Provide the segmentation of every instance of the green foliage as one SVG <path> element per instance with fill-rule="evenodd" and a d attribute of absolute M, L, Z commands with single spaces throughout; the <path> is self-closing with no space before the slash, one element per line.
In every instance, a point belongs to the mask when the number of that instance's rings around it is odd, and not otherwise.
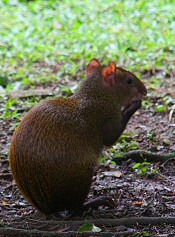
<path fill-rule="evenodd" d="M 153 104 L 153 103 L 148 100 L 144 99 L 142 102 L 142 108 L 144 108 L 146 110 L 151 108 Z"/>
<path fill-rule="evenodd" d="M 112 146 L 114 147 L 110 149 L 111 153 L 115 153 L 115 150 L 121 150 L 119 151 L 124 153 L 129 151 L 130 150 L 137 150 L 139 148 L 138 145 L 137 141 L 136 141 L 133 139 L 132 139 L 134 136 L 135 135 L 130 133 L 128 134 L 122 134 L 117 143 L 115 144 L 117 145 Z"/>
<path fill-rule="evenodd" d="M 136 163 L 135 166 L 134 164 L 132 168 L 138 173 L 143 176 L 146 175 L 150 175 L 155 174 L 153 175 L 157 174 L 158 171 L 156 169 L 152 168 L 151 163 L 149 162 L 145 162 L 147 161 L 140 163 Z"/>
<path fill-rule="evenodd" d="M 162 113 L 167 111 L 167 110 L 166 106 L 162 105 L 158 105 L 155 110 L 156 113 Z"/>
<path fill-rule="evenodd" d="M 149 83 L 150 89 L 155 90 L 161 86 L 161 80 L 159 78 L 153 77 L 151 79 L 150 85 Z"/>
<path fill-rule="evenodd" d="M 171 109 L 169 110 L 174 109 L 175 109 L 175 98 L 174 98 L 170 96 L 165 96 L 163 99 L 164 104 L 169 108 L 167 109 Z"/>
<path fill-rule="evenodd" d="M 169 96 L 164 96 L 162 99 L 161 103 L 158 104 L 155 109 L 154 112 L 159 113 L 163 113 L 169 110 L 174 110 L 175 108 L 175 99 L 173 97 Z"/>
<path fill-rule="evenodd" d="M 18 112 L 15 107 L 16 104 L 17 106 L 17 101 L 13 99 L 9 99 L 0 110 L 2 113 L 1 117 L 0 115 L 1 118 L 10 119 L 16 118 L 18 116 Z"/>
<path fill-rule="evenodd" d="M 6 75 L 1 75 L 0 78 L 0 86 L 5 87 L 8 85 L 8 76 Z"/>
<path fill-rule="evenodd" d="M 0 17 L 1 15 L 0 28 L 1 35 L 0 42 L 0 76 L 7 75 L 11 75 L 11 82 L 22 81 L 21 85 L 41 83 L 46 83 L 52 81 L 60 81 L 62 74 L 68 74 L 74 77 L 78 70 L 92 58 L 97 57 L 105 61 L 109 60 L 113 60 L 117 61 L 119 65 L 123 65 L 127 68 L 140 71 L 146 69 L 155 68 L 159 68 L 167 71 L 175 69 L 174 63 L 172 59 L 175 52 L 175 44 L 174 37 L 175 33 L 174 20 L 175 15 L 174 6 L 174 2 L 170 0 L 166 1 L 158 0 L 148 1 L 144 0 L 138 1 L 134 0 L 116 1 L 111 0 L 85 1 L 71 0 L 55 1 L 51 0 L 45 1 L 38 0 L 34 1 L 2 0 L 0 3 Z M 57 63 L 61 64 L 58 72 L 53 72 L 52 68 Z M 153 89 L 158 86 L 157 82 L 152 84 Z"/>
<path fill-rule="evenodd" d="M 141 233 L 136 233 L 131 236 L 135 237 L 150 237 L 152 235 L 148 232 L 145 231 Z"/>
<path fill-rule="evenodd" d="M 73 93 L 73 92 L 69 86 L 62 86 L 60 91 L 61 91 L 62 94 L 67 96 L 71 96 Z"/>

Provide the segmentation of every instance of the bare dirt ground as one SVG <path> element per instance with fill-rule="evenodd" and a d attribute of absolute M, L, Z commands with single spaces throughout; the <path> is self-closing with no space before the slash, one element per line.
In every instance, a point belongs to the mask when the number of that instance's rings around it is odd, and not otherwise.
<path fill-rule="evenodd" d="M 102 163 L 96 168 L 91 188 L 88 199 L 103 195 L 107 195 L 113 198 L 116 202 L 116 206 L 112 208 L 102 206 L 96 210 L 92 210 L 80 216 L 72 217 L 63 212 L 53 216 L 46 216 L 40 213 L 24 200 L 15 184 L 9 167 L 8 156 L 10 142 L 14 129 L 10 129 L 12 121 L 1 119 L 0 128 L 0 236 L 79 236 L 78 231 L 79 227 L 83 225 L 82 221 L 87 220 L 89 224 L 94 224 L 103 230 L 98 233 L 87 233 L 80 236 L 175 236 L 175 156 L 167 161 L 153 162 L 148 166 L 149 168 L 145 175 L 140 175 L 140 173 L 132 168 L 136 162 L 133 160 L 129 160 L 113 164 L 107 161 L 116 157 L 116 153 L 119 153 L 123 146 L 114 146 L 114 152 L 107 150 L 103 151 L 103 156 L 108 158 L 106 163 Z M 133 134 L 127 140 L 128 144 L 136 141 L 139 149 L 164 154 L 175 152 L 175 111 L 169 106 L 166 112 L 159 113 L 155 113 L 155 108 L 160 104 L 165 103 L 164 99 L 168 95 L 175 100 L 175 90 L 174 73 L 169 78 L 162 77 L 162 86 L 154 91 L 148 94 L 148 98 L 149 106 L 140 109 L 133 117 L 125 130 L 125 134 Z M 163 222 L 156 224 L 151 224 L 151 217 L 169 217 L 173 218 L 170 224 Z M 146 224 L 130 224 L 135 217 L 148 217 L 148 223 Z M 112 224 L 111 220 L 116 220 L 116 218 L 128 218 L 127 223 L 116 224 Z M 144 75 L 146 84 L 149 88 L 150 79 L 152 75 L 148 73 Z M 96 221 L 99 219 L 105 222 L 100 224 Z M 0 101 L 1 105 L 5 101 Z M 21 232 L 19 230 L 26 230 Z M 150 219 L 150 225 L 148 224 Z"/>

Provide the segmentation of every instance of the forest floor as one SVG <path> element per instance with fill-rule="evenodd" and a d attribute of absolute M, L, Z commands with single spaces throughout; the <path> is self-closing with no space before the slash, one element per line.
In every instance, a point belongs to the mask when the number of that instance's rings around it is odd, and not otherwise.
<path fill-rule="evenodd" d="M 156 72 L 144 72 L 142 76 L 143 80 L 148 87 L 150 85 L 152 78 L 160 78 L 161 85 L 158 88 L 150 90 L 142 108 L 133 116 L 119 142 L 111 148 L 103 152 L 99 165 L 95 171 L 91 188 L 88 199 L 103 195 L 108 195 L 116 202 L 116 206 L 112 208 L 102 206 L 95 210 L 91 210 L 79 216 L 74 217 L 68 216 L 66 212 L 51 216 L 46 216 L 40 213 L 24 200 L 17 187 L 13 179 L 9 166 L 8 156 L 11 139 L 17 119 L 5 119 L 1 115 L 0 126 L 0 230 L 0 236 L 80 236 L 79 231 L 81 226 L 86 223 L 84 228 L 90 231 L 91 233 L 85 232 L 83 236 L 175 236 L 175 222 L 165 223 L 163 221 L 157 225 L 151 222 L 152 217 L 175 217 L 175 157 L 165 161 L 154 161 L 146 163 L 140 162 L 140 166 L 134 169 L 133 167 L 137 162 L 131 159 L 123 162 L 112 162 L 118 154 L 137 149 L 154 152 L 160 154 L 167 154 L 175 151 L 175 114 L 174 110 L 175 92 L 175 73 L 168 75 L 162 75 L 162 71 Z M 22 92 L 18 91 L 18 98 L 24 106 L 14 105 L 9 109 L 22 113 L 26 113 L 25 102 L 28 98 L 28 94 L 19 99 Z M 150 224 L 145 225 L 141 223 L 130 224 L 135 217 L 146 217 L 150 218 Z M 129 223 L 114 225 L 109 222 L 115 219 L 129 218 Z M 44 97 L 51 94 L 59 85 L 48 85 L 49 89 Z M 12 95 L 7 95 L 5 99 L 0 101 L 1 109 Z M 92 228 L 92 224 L 100 228 L 100 232 L 92 233 Z M 35 90 L 32 90 L 37 100 L 41 100 L 43 96 L 37 96 Z M 104 223 L 100 224 L 95 221 L 103 219 Z M 45 89 L 40 86 L 37 87 L 41 90 Z"/>
<path fill-rule="evenodd" d="M 15 236 L 21 237 L 26 236 L 128 236 L 136 237 L 147 236 L 175 237 L 175 155 L 166 160 L 123 159 L 123 161 L 118 157 L 130 151 L 142 150 L 159 154 L 175 153 L 175 39 L 175 18 L 174 1 L 154 0 L 150 1 L 142 0 L 111 0 L 85 1 L 73 0 L 69 1 L 37 0 L 33 1 L 21 0 L 0 0 L 0 7 L 0 162 L 0 237 Z M 85 77 L 85 67 L 94 56 L 105 64 L 115 60 L 117 65 L 130 71 L 143 80 L 148 90 L 148 94 L 142 104 L 142 108 L 133 116 L 119 141 L 113 147 L 104 150 L 99 160 L 99 164 L 95 169 L 92 185 L 89 193 L 88 200 L 99 196 L 106 195 L 113 198 L 116 204 L 114 207 L 100 207 L 96 210 L 90 210 L 82 215 L 72 217 L 65 212 L 52 216 L 46 216 L 40 213 L 24 200 L 14 181 L 10 170 L 8 157 L 10 144 L 13 133 L 20 120 L 29 109 L 43 100 L 56 96 L 69 96 L 74 92 L 79 84 Z"/>

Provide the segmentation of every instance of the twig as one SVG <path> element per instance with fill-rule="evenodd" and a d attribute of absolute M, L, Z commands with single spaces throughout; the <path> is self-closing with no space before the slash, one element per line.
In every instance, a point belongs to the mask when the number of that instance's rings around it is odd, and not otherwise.
<path fill-rule="evenodd" d="M 175 156 L 174 158 L 171 158 L 165 161 L 162 165 L 162 166 L 165 170 L 165 165 L 170 161 L 175 160 Z"/>
<path fill-rule="evenodd" d="M 165 180 L 172 185 L 175 185 L 175 182 L 174 181 L 159 173 L 158 172 L 158 176 L 163 179 Z"/>
<path fill-rule="evenodd" d="M 38 237 L 36 236 L 48 237 L 52 236 L 63 237 L 63 236 L 70 237 L 77 236 L 75 237 L 84 236 L 94 236 L 99 237 L 97 236 L 104 237 L 110 237 L 114 236 L 118 237 L 132 236 L 130 235 L 134 233 L 132 232 L 125 231 L 123 232 L 87 232 L 79 233 L 76 231 L 65 232 L 53 231 L 47 231 L 31 230 L 21 229 L 11 228 L 7 227 L 9 228 L 0 228 L 0 234 L 11 236 L 21 236 L 19 237 L 26 236 L 33 236 Z"/>
<path fill-rule="evenodd" d="M 113 159 L 115 162 L 119 162 L 124 161 L 130 159 L 135 161 L 138 162 L 146 160 L 151 162 L 152 161 L 156 162 L 169 160 L 170 159 L 175 158 L 175 153 L 171 153 L 164 155 L 166 154 L 160 154 L 156 153 L 148 152 L 141 150 L 137 150 L 133 151 L 130 151 L 124 154 L 122 155 L 124 156 L 116 157 Z"/>
<path fill-rule="evenodd" d="M 113 219 L 94 219 L 75 221 L 57 221 L 53 220 L 41 221 L 39 222 L 44 224 L 62 225 L 66 225 L 81 226 L 85 224 L 93 223 L 95 225 L 99 226 L 103 225 L 108 226 L 124 226 L 141 225 L 145 226 L 150 225 L 159 225 L 163 223 L 166 224 L 175 224 L 175 217 L 132 217 L 128 218 L 123 218 L 117 219 L 119 218 Z M 13 224 L 20 224 L 20 222 L 13 222 Z M 25 223 L 21 222 L 21 226 L 22 225 Z"/>
<path fill-rule="evenodd" d="M 151 225 L 170 224 L 175 224 L 175 217 L 130 217 L 132 218 L 110 219 L 94 219 L 90 220 L 74 221 L 43 221 L 42 225 L 43 224 L 62 225 L 69 226 L 67 225 L 75 226 L 76 228 L 85 224 L 92 223 L 98 226 L 112 227 L 113 226 L 127 226 L 140 225 L 147 226 Z M 90 232 L 78 233 L 78 231 L 69 231 L 65 232 L 61 231 L 46 231 L 34 229 L 24 229 L 9 227 L 7 227 L 7 222 L 6 224 L 0 223 L 2 224 L 0 225 L 5 227 L 0 227 L 0 235 L 17 236 L 23 237 L 24 236 L 35 236 L 35 237 L 39 236 L 48 237 L 53 236 L 62 237 L 67 236 L 65 237 L 70 237 L 77 236 L 75 237 L 84 236 L 108 237 L 117 236 L 115 237 L 121 236 L 119 237 L 132 236 L 130 235 L 137 232 L 123 231 L 125 232 L 98 232 L 100 233 L 94 232 Z M 21 226 L 23 226 L 24 222 L 21 222 Z M 15 222 L 11 223 L 15 225 Z M 20 222 L 18 222 L 19 226 Z"/>
<path fill-rule="evenodd" d="M 13 178 L 11 173 L 0 173 L 0 179 L 8 179 L 6 178 L 10 179 L 14 179 Z"/>

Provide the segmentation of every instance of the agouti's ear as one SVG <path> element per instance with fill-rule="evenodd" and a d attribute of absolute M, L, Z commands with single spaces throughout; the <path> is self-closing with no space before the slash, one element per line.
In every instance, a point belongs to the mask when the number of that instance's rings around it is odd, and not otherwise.
<path fill-rule="evenodd" d="M 93 72 L 93 70 L 97 69 L 97 68 L 101 67 L 101 65 L 99 61 L 95 58 L 91 60 L 87 67 L 87 74 L 89 74 Z"/>
<path fill-rule="evenodd" d="M 105 85 L 110 86 L 114 86 L 116 82 L 116 64 L 115 62 L 111 62 L 110 61 L 109 66 L 105 67 L 102 72 L 103 78 L 104 76 L 104 81 Z"/>

